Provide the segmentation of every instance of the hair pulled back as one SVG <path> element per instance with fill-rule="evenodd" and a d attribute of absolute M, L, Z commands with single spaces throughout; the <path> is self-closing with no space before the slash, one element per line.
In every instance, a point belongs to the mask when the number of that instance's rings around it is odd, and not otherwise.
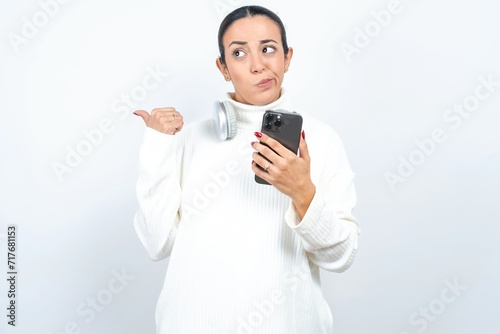
<path fill-rule="evenodd" d="M 259 6 L 252 5 L 250 6 L 244 6 L 236 9 L 227 15 L 221 23 L 218 33 L 218 45 L 220 53 L 220 60 L 222 64 L 225 64 L 225 54 L 223 42 L 223 37 L 229 27 L 236 21 L 245 17 L 264 16 L 270 19 L 277 24 L 280 30 L 281 36 L 281 40 L 284 50 L 285 57 L 287 55 L 289 50 L 286 37 L 286 33 L 284 25 L 280 18 L 273 12 L 266 8 Z"/>

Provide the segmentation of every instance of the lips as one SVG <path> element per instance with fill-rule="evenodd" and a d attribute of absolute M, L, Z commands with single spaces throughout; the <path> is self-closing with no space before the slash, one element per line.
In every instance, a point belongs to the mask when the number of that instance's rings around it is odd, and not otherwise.
<path fill-rule="evenodd" d="M 272 80 L 272 79 L 267 78 L 262 80 L 256 85 L 259 87 L 263 88 L 267 87 L 271 84 Z"/>

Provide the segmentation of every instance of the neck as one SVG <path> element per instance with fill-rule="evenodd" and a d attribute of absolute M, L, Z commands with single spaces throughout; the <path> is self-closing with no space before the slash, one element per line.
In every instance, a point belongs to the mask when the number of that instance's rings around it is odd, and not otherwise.
<path fill-rule="evenodd" d="M 237 127 L 240 128 L 249 128 L 256 129 L 260 128 L 262 122 L 262 118 L 265 111 L 270 110 L 283 109 L 291 111 L 289 102 L 287 96 L 286 92 L 282 90 L 280 97 L 276 100 L 266 105 L 253 105 L 241 103 L 234 100 L 234 93 L 228 93 L 227 95 L 229 103 L 233 106 L 235 110 Z"/>

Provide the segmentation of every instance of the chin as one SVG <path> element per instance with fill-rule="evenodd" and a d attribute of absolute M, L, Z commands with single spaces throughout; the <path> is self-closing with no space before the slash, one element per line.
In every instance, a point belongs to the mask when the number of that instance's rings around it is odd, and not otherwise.
<path fill-rule="evenodd" d="M 251 104 L 260 106 L 269 104 L 275 101 L 280 98 L 281 92 L 281 88 L 278 90 L 271 90 L 263 92 L 260 93 L 254 96 L 251 100 Z"/>

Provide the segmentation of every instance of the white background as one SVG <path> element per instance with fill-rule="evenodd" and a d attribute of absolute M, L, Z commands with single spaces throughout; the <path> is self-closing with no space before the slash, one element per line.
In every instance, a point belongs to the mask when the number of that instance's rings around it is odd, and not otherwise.
<path fill-rule="evenodd" d="M 285 23 L 295 57 L 284 82 L 299 112 L 304 109 L 333 126 L 343 139 L 356 179 L 359 198 L 355 214 L 362 226 L 359 254 L 353 266 L 345 274 L 322 273 L 323 290 L 333 312 L 335 333 L 353 334 L 366 333 L 402 334 L 427 333 L 499 333 L 500 263 L 499 234 L 500 106 L 500 2 L 493 0 L 461 1 L 402 0 L 386 26 L 379 25 L 371 12 L 387 9 L 391 0 L 311 1 L 263 1 L 259 3 L 277 12 Z M 214 66 L 218 55 L 216 34 L 220 21 L 231 9 L 251 2 L 231 0 L 163 1 L 73 1 L 49 7 L 40 5 L 51 1 L 0 2 L 1 59 L 0 182 L 0 267 L 6 276 L 6 225 L 17 224 L 18 238 L 17 327 L 7 326 L 7 281 L 0 280 L 1 331 L 11 333 L 154 333 L 154 309 L 169 261 L 151 262 L 134 234 L 132 219 L 137 206 L 135 197 L 138 151 L 144 128 L 142 120 L 130 114 L 136 109 L 120 101 L 124 94 L 137 96 L 136 106 L 147 110 L 161 106 L 175 106 L 189 122 L 210 116 L 213 103 L 231 89 Z M 466 101 L 472 103 L 481 77 L 498 83 L 489 93 L 466 118 L 445 119 L 449 109 Z M 66 165 L 67 153 L 78 148 L 87 154 L 58 176 L 53 164 Z M 403 170 L 401 159 L 413 159 L 415 166 L 391 186 L 385 177 Z M 140 87 L 150 68 L 162 72 L 153 90 Z M 94 137 L 95 145 L 85 147 L 85 132 L 91 132 L 104 123 L 108 133 Z M 441 131 L 441 142 L 427 146 L 427 155 L 422 153 L 415 142 L 428 142 L 435 131 Z M 340 48 L 348 43 L 358 51 L 347 57 Z M 364 46 L 360 33 L 369 27 L 371 36 Z M 115 278 L 119 272 L 126 277 L 120 284 Z M 448 285 L 459 285 L 458 290 L 450 290 Z M 35 30 L 26 28 L 35 21 Z"/>

